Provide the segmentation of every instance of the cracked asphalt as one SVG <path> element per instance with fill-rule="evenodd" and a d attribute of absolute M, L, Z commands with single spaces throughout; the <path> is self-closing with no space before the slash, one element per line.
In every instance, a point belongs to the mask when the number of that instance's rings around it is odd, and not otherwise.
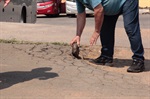
<path fill-rule="evenodd" d="M 89 35 L 85 38 L 83 38 L 82 44 L 84 44 L 80 46 L 80 56 L 83 59 L 77 59 L 71 56 L 71 47 L 66 45 L 60 44 L 49 44 L 45 43 L 41 44 L 24 44 L 0 43 L 0 99 L 63 99 L 150 99 L 150 53 L 149 38 L 148 29 L 142 29 L 142 35 L 145 48 L 145 63 L 146 71 L 139 73 L 127 73 L 126 70 L 132 62 L 131 55 L 130 47 L 126 45 L 127 42 L 118 42 L 115 47 L 114 62 L 114 66 L 111 67 L 107 66 L 98 65 L 90 63 L 89 60 L 95 58 L 99 56 L 101 45 L 96 45 L 92 47 L 88 46 L 85 42 Z M 41 33 L 41 28 L 36 28 L 42 26 L 44 29 L 50 26 L 46 25 L 38 25 L 26 24 L 28 25 L 12 23 L 14 24 L 1 23 L 1 34 L 0 39 L 7 39 L 16 38 L 17 40 L 21 40 L 36 41 L 43 38 L 43 42 L 47 41 L 49 42 L 53 41 L 55 37 L 57 38 L 63 38 L 65 39 L 59 39 L 60 42 L 69 42 L 73 35 L 71 33 L 67 40 L 64 36 L 69 34 L 65 33 L 64 32 L 61 36 L 54 32 L 56 31 L 52 31 L 53 35 L 49 37 L 46 33 Z M 122 39 L 124 41 L 124 34 L 116 34 L 118 40 Z M 117 29 L 117 32 L 122 32 L 122 29 Z M 51 25 L 51 29 L 52 28 L 56 29 L 56 27 Z M 32 37 L 29 35 L 32 31 L 33 33 Z M 58 26 L 59 28 L 63 26 Z"/>
<path fill-rule="evenodd" d="M 34 99 L 32 98 L 40 99 L 104 99 L 146 99 L 150 99 L 150 81 L 149 77 L 150 71 L 149 73 L 150 67 L 147 66 L 150 64 L 149 60 L 146 61 L 146 71 L 138 74 L 134 74 L 126 73 L 126 69 L 132 61 L 131 59 L 122 59 L 119 55 L 119 51 L 127 51 L 127 48 L 117 48 L 116 50 L 118 53 L 114 56 L 120 59 L 115 58 L 115 66 L 113 67 L 104 66 L 91 64 L 85 59 L 90 58 L 94 58 L 96 53 L 94 51 L 98 51 L 99 47 L 94 45 L 94 49 L 92 52 L 88 46 L 80 46 L 80 56 L 84 57 L 83 59 L 79 60 L 71 56 L 71 50 L 70 46 L 59 45 L 49 44 L 38 44 L 40 45 L 32 44 L 10 44 L 0 43 L 1 49 L 0 54 L 1 56 L 0 61 L 1 65 L 0 80 L 0 99 Z M 146 50 L 148 54 L 150 51 Z"/>

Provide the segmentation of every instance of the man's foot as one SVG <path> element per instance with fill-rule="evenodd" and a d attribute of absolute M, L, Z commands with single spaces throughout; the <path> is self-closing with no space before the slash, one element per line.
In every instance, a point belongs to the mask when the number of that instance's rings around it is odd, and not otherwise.
<path fill-rule="evenodd" d="M 95 64 L 102 65 L 113 66 L 113 58 L 101 56 L 97 58 L 90 61 L 90 62 Z"/>
<path fill-rule="evenodd" d="M 131 72 L 136 73 L 141 72 L 145 70 L 144 61 L 143 60 L 133 59 L 132 65 L 127 69 L 127 72 Z"/>

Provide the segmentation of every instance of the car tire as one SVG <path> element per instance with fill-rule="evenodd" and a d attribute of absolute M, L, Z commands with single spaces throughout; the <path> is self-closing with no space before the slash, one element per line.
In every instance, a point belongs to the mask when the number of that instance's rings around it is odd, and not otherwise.
<path fill-rule="evenodd" d="M 76 15 L 74 14 L 67 14 L 68 17 L 76 17 Z"/>

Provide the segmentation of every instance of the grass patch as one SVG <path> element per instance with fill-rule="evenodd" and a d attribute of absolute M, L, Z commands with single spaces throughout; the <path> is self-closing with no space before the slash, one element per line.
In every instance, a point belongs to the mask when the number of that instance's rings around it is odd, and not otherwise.
<path fill-rule="evenodd" d="M 59 45 L 68 46 L 70 44 L 59 42 L 53 42 L 50 44 Z"/>
<path fill-rule="evenodd" d="M 25 41 L 21 41 L 17 40 L 14 38 L 9 40 L 1 39 L 0 38 L 0 43 L 4 43 L 17 44 L 35 44 L 39 45 L 40 44 L 44 44 L 41 42 L 37 42 Z"/>
<path fill-rule="evenodd" d="M 25 41 L 21 41 L 17 40 L 14 38 L 9 40 L 1 39 L 0 38 L 0 43 L 4 43 L 17 44 L 37 44 L 35 45 L 45 44 L 50 45 L 48 44 L 59 45 L 68 46 L 69 44 L 61 42 L 39 42 Z"/>
<path fill-rule="evenodd" d="M 0 39 L 0 43 L 17 43 L 19 42 L 15 39 L 8 40 L 2 39 Z"/>

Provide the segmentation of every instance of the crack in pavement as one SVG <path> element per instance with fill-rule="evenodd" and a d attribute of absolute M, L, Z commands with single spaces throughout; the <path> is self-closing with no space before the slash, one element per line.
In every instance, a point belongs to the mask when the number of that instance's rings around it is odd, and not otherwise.
<path fill-rule="evenodd" d="M 106 95 L 108 92 L 110 95 L 125 96 L 149 96 L 150 90 L 150 85 L 146 84 L 145 84 L 141 81 L 141 77 L 138 77 L 138 75 L 122 73 L 108 70 L 106 69 L 110 67 L 105 67 L 100 65 L 92 66 L 94 65 L 88 63 L 87 60 L 81 59 L 82 60 L 75 59 L 70 55 L 71 51 L 69 46 L 57 45 L 51 45 L 53 44 L 47 45 L 44 44 L 40 45 L 33 45 L 33 46 L 26 49 L 22 48 L 18 45 L 12 45 L 14 49 L 25 53 L 30 56 L 48 61 L 52 64 L 53 64 L 53 69 L 61 76 L 50 81 L 52 88 L 56 88 L 60 90 L 61 87 L 69 91 L 67 95 L 72 95 L 72 90 L 74 93 L 74 90 L 79 91 L 85 91 L 86 93 L 91 92 L 91 94 L 95 95 L 96 97 L 96 91 L 100 93 L 102 96 L 102 94 Z M 87 51 L 88 47 L 82 47 L 81 52 L 82 57 L 87 57 L 90 50 Z M 41 62 L 39 61 L 36 63 L 38 64 Z M 113 91 L 113 92 L 110 91 L 114 90 Z M 92 53 L 91 51 L 90 54 Z"/>

